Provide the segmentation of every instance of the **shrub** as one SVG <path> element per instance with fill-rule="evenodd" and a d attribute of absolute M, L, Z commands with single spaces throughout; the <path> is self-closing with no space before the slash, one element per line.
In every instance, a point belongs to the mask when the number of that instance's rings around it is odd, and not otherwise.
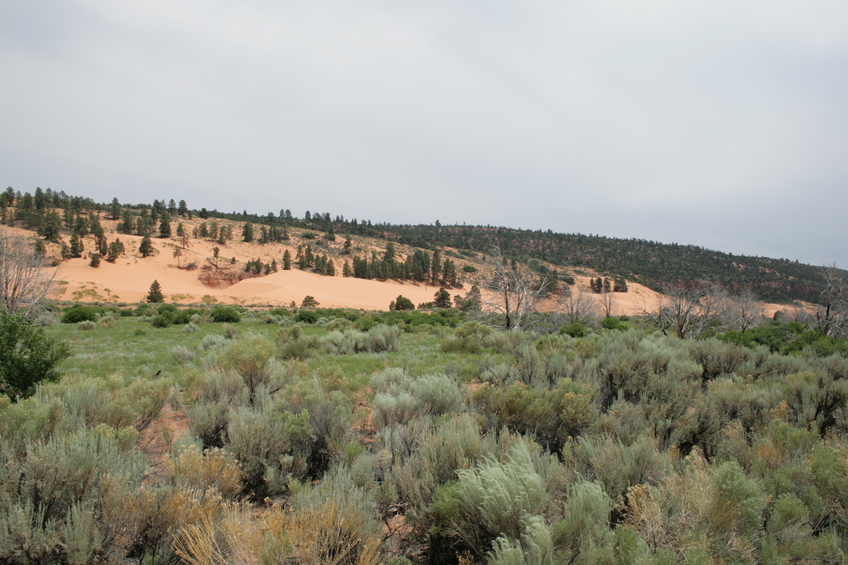
<path fill-rule="evenodd" d="M 267 387 L 271 380 L 273 368 L 273 355 L 275 351 L 275 346 L 271 341 L 262 336 L 253 334 L 246 336 L 229 346 L 221 355 L 218 362 L 223 368 L 235 371 L 243 380 L 248 389 L 250 404 L 254 402 L 258 388 L 262 386 Z"/>
<path fill-rule="evenodd" d="M 235 457 L 239 462 L 243 473 L 243 481 L 246 492 L 254 499 L 260 500 L 267 496 L 278 494 L 284 490 L 295 468 L 296 461 L 293 455 L 293 444 L 302 442 L 308 432 L 308 414 L 295 415 L 289 412 L 280 413 L 269 407 L 254 408 L 240 407 L 230 412 L 224 449 Z"/>
<path fill-rule="evenodd" d="M 38 382 L 57 380 L 56 365 L 70 355 L 69 348 L 63 343 L 49 339 L 41 328 L 36 328 L 20 315 L 12 315 L 0 309 L 0 392 L 7 394 L 14 400 L 32 395 Z"/>
<path fill-rule="evenodd" d="M 220 348 L 226 346 L 228 342 L 227 338 L 222 335 L 214 334 L 208 334 L 201 339 L 199 346 L 200 349 L 205 351 L 206 350 Z"/>
<path fill-rule="evenodd" d="M 165 328 L 170 326 L 172 322 L 173 317 L 169 314 L 160 314 L 154 317 L 151 321 L 152 326 L 156 328 Z"/>
<path fill-rule="evenodd" d="M 31 443 L 25 455 L 17 456 L 1 441 L 4 483 L 0 488 L 0 563 L 66 563 L 79 564 L 106 560 L 116 548 L 120 532 L 129 526 L 130 518 L 124 505 L 140 482 L 145 466 L 144 457 L 134 449 L 137 433 L 101 426 L 93 430 L 83 429 L 71 434 Z"/>
<path fill-rule="evenodd" d="M 212 311 L 210 315 L 213 322 L 218 323 L 238 323 L 241 318 L 238 312 L 234 308 L 222 306 L 217 306 Z"/>
<path fill-rule="evenodd" d="M 572 562 L 580 555 L 583 559 L 581 563 L 607 562 L 598 555 L 604 552 L 611 554 L 609 518 L 613 503 L 598 483 L 583 481 L 572 486 L 568 499 L 563 519 L 554 526 L 554 543 L 564 554 L 565 562 Z"/>
<path fill-rule="evenodd" d="M 415 309 L 414 303 L 409 299 L 401 295 L 397 295 L 399 296 L 392 302 L 390 306 L 390 310 L 403 311 L 407 311 Z"/>
<path fill-rule="evenodd" d="M 171 350 L 171 354 L 177 362 L 184 363 L 189 362 L 195 360 L 195 354 L 193 350 L 191 350 L 184 346 L 177 346 Z"/>
<path fill-rule="evenodd" d="M 306 565 L 322 565 L 330 563 L 341 565 L 376 565 L 381 562 L 376 552 L 381 542 L 381 529 L 374 510 L 374 501 L 367 491 L 354 483 L 348 471 L 337 468 L 328 473 L 320 484 L 314 488 L 302 487 L 296 492 L 292 500 L 292 512 L 287 528 L 295 545 L 299 563 Z"/>
<path fill-rule="evenodd" d="M 77 329 L 81 331 L 90 331 L 96 329 L 96 323 L 92 321 L 82 321 L 77 324 Z"/>
<path fill-rule="evenodd" d="M 519 441 L 511 447 L 506 461 L 502 463 L 492 460 L 488 460 L 470 469 L 457 470 L 459 479 L 456 492 L 462 511 L 461 517 L 456 524 L 460 539 L 467 541 L 475 553 L 482 554 L 499 535 L 512 540 L 519 540 L 527 534 L 528 526 L 537 521 L 532 518 L 544 513 L 550 502 L 541 477 L 533 467 L 527 443 Z"/>
<path fill-rule="evenodd" d="M 278 354 L 279 357 L 286 360 L 303 360 L 309 357 L 312 353 L 312 351 L 320 346 L 320 340 L 316 337 L 308 337 L 303 335 L 301 328 L 297 327 L 293 327 L 288 329 L 281 329 L 278 334 L 277 340 Z"/>
<path fill-rule="evenodd" d="M 311 310 L 301 310 L 294 316 L 295 321 L 309 324 L 313 324 L 317 322 L 319 318 L 318 312 Z"/>
<path fill-rule="evenodd" d="M 372 328 L 366 332 L 362 332 L 354 330 L 334 331 L 327 334 L 321 341 L 325 349 L 337 354 L 350 354 L 364 352 L 396 351 L 398 347 L 401 329 L 397 326 L 389 326 L 382 324 Z"/>
<path fill-rule="evenodd" d="M 613 331 L 618 330 L 627 330 L 627 325 L 618 318 L 614 317 L 607 317 L 601 322 L 601 326 L 605 329 Z"/>
<path fill-rule="evenodd" d="M 560 330 L 560 333 L 568 335 L 574 338 L 580 338 L 585 337 L 588 333 L 588 329 L 581 323 L 577 322 L 564 325 Z"/>
<path fill-rule="evenodd" d="M 73 324 L 84 321 L 96 321 L 96 311 L 90 307 L 82 306 L 74 306 L 65 312 L 61 320 L 62 323 L 69 323 Z"/>

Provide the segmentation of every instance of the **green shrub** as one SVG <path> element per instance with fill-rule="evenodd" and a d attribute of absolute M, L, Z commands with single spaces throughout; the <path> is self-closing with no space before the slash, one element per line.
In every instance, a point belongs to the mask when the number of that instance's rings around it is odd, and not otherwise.
<path fill-rule="evenodd" d="M 96 311 L 89 307 L 78 305 L 67 310 L 62 317 L 61 322 L 64 323 L 70 323 L 75 324 L 82 321 L 96 321 Z"/>
<path fill-rule="evenodd" d="M 156 328 L 164 328 L 169 327 L 172 323 L 173 318 L 171 314 L 167 313 L 168 314 L 160 314 L 154 317 L 151 321 L 152 326 Z"/>
<path fill-rule="evenodd" d="M 613 331 L 618 330 L 627 330 L 627 325 L 618 318 L 614 317 L 608 317 L 601 321 L 602 328 Z M 583 337 L 581 336 L 571 336 L 574 337 Z"/>
<path fill-rule="evenodd" d="M 296 322 L 306 323 L 309 324 L 313 324 L 317 322 L 319 318 L 318 312 L 311 310 L 301 310 L 297 312 L 294 318 Z"/>
<path fill-rule="evenodd" d="M 217 306 L 212 310 L 210 315 L 213 322 L 218 323 L 237 323 L 240 321 L 241 317 L 237 311 L 231 307 Z"/>
<path fill-rule="evenodd" d="M 77 324 L 77 329 L 81 331 L 90 331 L 96 329 L 96 323 L 91 321 L 82 321 Z"/>
<path fill-rule="evenodd" d="M 588 334 L 588 330 L 584 324 L 580 323 L 571 323 L 565 325 L 560 329 L 560 333 L 568 335 L 574 338 L 580 338 L 584 337 Z"/>
<path fill-rule="evenodd" d="M 56 380 L 59 376 L 55 366 L 69 355 L 69 348 L 63 343 L 50 339 L 44 334 L 44 330 L 33 326 L 21 316 L 8 314 L 5 310 L 0 310 L 0 392 L 7 394 L 14 400 L 33 394 L 36 386 L 39 382 Z"/>
<path fill-rule="evenodd" d="M 528 386 L 523 383 L 515 383 L 507 387 L 485 383 L 472 393 L 472 400 L 483 414 L 487 416 L 489 429 L 495 431 L 505 426 L 510 430 L 520 434 L 532 434 L 541 445 L 552 452 L 560 453 L 566 440 L 570 437 L 579 435 L 592 424 L 599 414 L 594 403 L 594 393 L 591 385 L 575 382 L 568 379 L 562 379 L 555 388 L 549 390 L 541 387 Z"/>

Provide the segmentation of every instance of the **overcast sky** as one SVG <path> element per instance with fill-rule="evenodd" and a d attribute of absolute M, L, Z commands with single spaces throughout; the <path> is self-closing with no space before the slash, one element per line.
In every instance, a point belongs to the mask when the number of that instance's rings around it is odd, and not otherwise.
<path fill-rule="evenodd" d="M 582 1 L 284 1 L 89 0 L 42 2 L 0 1 L 0 186 L 31 192 L 38 186 L 101 200 L 131 203 L 186 199 L 190 207 L 263 213 L 288 209 L 301 218 L 305 210 L 394 223 L 488 224 L 692 244 L 734 253 L 789 258 L 815 264 L 848 263 L 848 2 L 836 0 Z"/>

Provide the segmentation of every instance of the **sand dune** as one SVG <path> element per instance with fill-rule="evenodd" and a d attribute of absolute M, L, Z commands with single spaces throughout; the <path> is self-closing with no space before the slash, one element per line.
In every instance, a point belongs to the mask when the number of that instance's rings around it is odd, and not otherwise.
<path fill-rule="evenodd" d="M 173 255 L 177 245 L 175 240 L 152 238 L 155 255 L 142 259 L 137 252 L 141 236 L 118 235 L 113 232 L 108 235 L 110 242 L 117 236 L 124 244 L 127 252 L 113 264 L 103 260 L 98 268 L 90 267 L 88 252 L 82 258 L 63 261 L 55 269 L 55 299 L 85 302 L 139 302 L 144 300 L 153 281 L 159 282 L 168 302 L 185 303 L 231 303 L 262 306 L 289 306 L 293 302 L 299 305 L 306 295 L 314 297 L 320 306 L 372 310 L 387 310 L 390 302 L 402 294 L 416 305 L 433 300 L 438 287 L 408 282 L 367 280 L 338 276 L 330 277 L 294 269 L 245 280 L 221 289 L 204 285 L 198 278 L 203 265 L 212 265 L 214 247 L 220 247 L 219 265 L 235 260 L 241 265 L 252 259 L 260 259 L 268 264 L 273 259 L 281 266 L 283 253 L 288 249 L 294 257 L 296 248 L 279 243 L 262 245 L 232 241 L 223 246 L 207 240 L 192 239 L 190 248 L 182 249 L 179 260 Z M 659 293 L 635 282 L 628 282 L 629 293 L 612 293 L 612 315 L 636 315 L 656 309 L 661 297 Z M 601 313 L 601 296 L 588 293 L 590 276 L 576 276 L 576 282 L 596 303 Z M 764 312 L 769 316 L 785 306 L 765 303 Z M 542 305 L 542 310 L 551 310 L 557 306 L 552 300 Z M 469 285 L 464 289 L 452 289 L 451 294 L 465 295 Z M 14 228 L 19 235 L 29 237 L 33 233 Z M 198 267 L 192 270 L 180 268 L 192 263 Z M 335 257 L 337 271 L 341 271 L 340 259 Z M 91 238 L 86 238 L 86 248 L 91 249 Z M 58 253 L 58 246 L 50 252 Z"/>
<path fill-rule="evenodd" d="M 438 287 L 408 283 L 324 276 L 295 269 L 244 280 L 225 288 L 212 288 L 198 281 L 199 269 L 191 270 L 179 269 L 173 256 L 174 242 L 153 239 L 157 254 L 146 258 L 123 256 L 113 264 L 102 260 L 98 269 L 90 266 L 88 257 L 63 261 L 55 271 L 57 298 L 65 300 L 119 302 L 134 302 L 143 301 L 153 280 L 159 281 L 167 301 L 186 303 L 215 302 L 266 305 L 289 305 L 293 302 L 300 304 L 306 295 L 313 296 L 322 307 L 338 307 L 374 310 L 387 310 L 390 302 L 402 294 L 416 304 L 432 301 Z M 241 263 L 257 257 L 267 262 L 274 258 L 279 264 L 286 246 L 277 244 L 263 246 L 231 242 L 220 253 L 222 263 L 234 257 Z M 179 262 L 183 266 L 194 261 L 201 266 L 211 260 L 214 243 L 194 240 L 191 248 L 184 250 Z M 134 254 L 141 238 L 134 236 L 120 236 L 130 254 Z M 464 294 L 460 289 L 454 292 Z"/>

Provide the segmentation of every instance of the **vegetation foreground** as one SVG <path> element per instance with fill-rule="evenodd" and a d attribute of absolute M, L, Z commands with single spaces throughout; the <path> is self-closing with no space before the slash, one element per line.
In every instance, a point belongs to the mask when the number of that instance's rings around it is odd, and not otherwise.
<path fill-rule="evenodd" d="M 167 305 L 123 311 L 77 307 L 63 314 L 65 322 L 37 330 L 39 343 L 65 344 L 69 349 L 42 350 L 64 359 L 35 386 L 13 398 L 0 396 L 0 563 L 335 563 L 528 563 L 843 563 L 848 543 L 848 362 L 845 343 L 793 322 L 693 339 L 663 336 L 646 320 L 606 319 L 601 327 L 567 325 L 560 334 L 494 330 L 456 311 L 371 313 L 306 309 L 290 311 L 181 310 Z"/>

